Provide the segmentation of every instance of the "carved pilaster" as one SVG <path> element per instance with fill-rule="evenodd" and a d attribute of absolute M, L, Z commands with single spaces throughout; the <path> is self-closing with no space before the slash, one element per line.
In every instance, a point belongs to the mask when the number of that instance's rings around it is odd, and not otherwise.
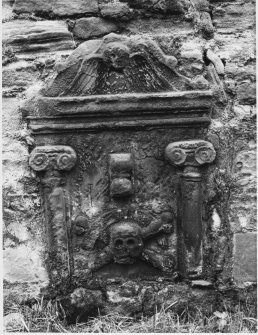
<path fill-rule="evenodd" d="M 183 171 L 181 175 L 179 209 L 179 228 L 183 236 L 183 241 L 186 251 L 187 264 L 186 269 L 189 275 L 198 275 L 202 270 L 202 236 L 203 232 L 202 221 L 202 200 L 201 181 L 202 177 L 201 170 L 201 166 L 211 163 L 215 160 L 216 154 L 212 144 L 206 141 L 200 140 L 193 140 L 189 141 L 186 141 L 170 143 L 165 150 L 166 156 L 172 165 L 179 167 L 183 167 Z"/>
<path fill-rule="evenodd" d="M 71 272 L 70 245 L 70 216 L 68 204 L 69 199 L 66 190 L 66 178 L 62 171 L 70 171 L 74 166 L 77 159 L 75 151 L 71 147 L 67 146 L 55 145 L 57 146 L 40 146 L 35 148 L 30 155 L 29 164 L 32 169 L 40 173 L 43 195 L 42 195 L 44 214 L 44 223 L 46 227 L 48 239 L 48 255 L 49 273 L 52 284 L 57 285 L 61 284 L 70 280 Z"/>

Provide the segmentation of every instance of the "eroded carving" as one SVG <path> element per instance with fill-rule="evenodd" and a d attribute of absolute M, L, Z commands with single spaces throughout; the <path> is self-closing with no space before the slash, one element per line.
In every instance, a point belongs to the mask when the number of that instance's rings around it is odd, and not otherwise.
<path fill-rule="evenodd" d="M 138 93 L 145 92 L 156 92 L 186 90 L 185 85 L 192 89 L 205 89 L 209 88 L 209 83 L 202 75 L 195 78 L 189 78 L 179 73 L 176 69 L 178 61 L 174 56 L 164 54 L 157 44 L 147 37 L 137 36 L 129 37 L 112 33 L 103 38 L 92 53 L 87 54 L 83 47 L 77 49 L 75 53 L 69 57 L 68 61 L 64 64 L 59 66 L 59 72 L 53 82 L 43 92 L 43 96 L 79 96 L 103 94 L 110 94 L 132 92 Z"/>
<path fill-rule="evenodd" d="M 212 145 L 205 145 L 198 147 L 195 151 L 195 161 L 201 165 L 206 164 L 213 162 L 216 156 L 216 153 Z"/>
<path fill-rule="evenodd" d="M 116 178 L 112 180 L 110 187 L 111 196 L 117 198 L 122 198 L 127 197 L 133 195 L 133 187 L 132 183 L 129 179 L 125 178 Z"/>
<path fill-rule="evenodd" d="M 183 245 L 185 246 L 187 256 L 186 265 L 188 274 L 192 276 L 197 276 L 201 274 L 202 270 L 202 236 L 203 232 L 202 223 L 202 196 L 201 175 L 200 166 L 207 164 L 212 163 L 216 157 L 216 153 L 211 143 L 201 140 L 193 140 L 191 141 L 186 141 L 170 143 L 165 150 L 165 154 L 168 159 L 174 166 L 183 167 L 183 172 L 181 175 L 180 187 L 181 189 L 179 201 L 179 207 L 180 218 L 179 216 L 180 227 L 182 234 Z"/>
<path fill-rule="evenodd" d="M 209 5 L 209 1 L 205 0 L 192 0 L 190 1 L 191 5 L 191 8 L 189 8 L 188 17 L 193 19 L 194 25 L 195 23 L 195 28 L 196 30 L 201 32 L 203 37 L 206 39 L 211 39 L 214 35 L 214 33 L 215 29 L 214 29 L 210 13 Z"/>
<path fill-rule="evenodd" d="M 41 146 L 35 148 L 32 152 L 30 156 L 29 163 L 32 169 L 36 171 L 56 170 L 67 171 L 71 170 L 75 164 L 77 159 L 75 151 L 71 147 L 67 146 L 61 146 Z"/>
<path fill-rule="evenodd" d="M 69 232 L 70 228 L 69 217 L 69 211 L 67 205 L 69 199 L 66 189 L 66 178 L 59 171 L 69 171 L 74 167 L 77 158 L 75 152 L 71 147 L 67 146 L 55 145 L 57 146 L 40 146 L 35 148 L 30 155 L 29 164 L 36 172 L 43 172 L 41 175 L 41 184 L 43 187 L 43 194 L 42 203 L 44 210 L 44 222 L 48 235 L 48 247 L 49 257 L 48 261 L 49 267 L 49 272 L 52 284 L 56 286 L 67 283 L 69 286 L 69 282 L 71 274 L 71 262 L 69 242 Z"/>
<path fill-rule="evenodd" d="M 84 215 L 82 214 L 77 216 L 73 223 L 74 227 L 74 231 L 77 236 L 81 236 L 88 232 L 89 227 L 88 218 Z"/>
<path fill-rule="evenodd" d="M 206 51 L 206 56 L 208 59 L 208 60 L 212 62 L 215 68 L 218 75 L 224 75 L 224 65 L 219 56 L 215 54 L 212 50 L 208 48 Z"/>
<path fill-rule="evenodd" d="M 66 250 L 68 241 L 65 220 L 65 196 L 63 188 L 59 187 L 57 187 L 53 189 L 48 198 L 50 206 L 50 210 L 51 210 L 53 216 L 52 221 L 52 227 L 54 236 L 57 243 L 57 248 L 61 250 Z"/>
<path fill-rule="evenodd" d="M 214 64 L 211 62 L 207 67 L 207 75 L 215 96 L 220 102 L 225 104 L 228 100 L 228 99 L 227 95 L 225 91 L 223 82 L 220 78 L 220 76 L 217 71 Z M 216 63 L 217 67 L 219 66 Z M 219 67 L 218 70 L 220 71 Z"/>
<path fill-rule="evenodd" d="M 165 55 L 155 42 L 138 36 L 130 37 L 111 34 L 98 41 L 91 41 L 96 47 L 94 51 L 88 53 L 82 44 L 69 58 L 66 64 L 61 65 L 55 79 L 43 93 L 39 100 L 40 111 L 48 114 L 50 123 L 55 121 L 54 134 L 48 143 L 54 141 L 61 142 L 58 132 L 66 132 L 70 138 L 66 141 L 75 148 L 79 158 L 77 168 L 72 173 L 71 179 L 65 171 L 69 171 L 76 165 L 76 152 L 69 146 L 50 146 L 38 147 L 31 152 L 30 165 L 35 171 L 44 172 L 39 174 L 44 187 L 45 211 L 45 219 L 50 242 L 52 283 L 61 282 L 60 278 L 72 278 L 74 287 L 81 281 L 86 286 L 92 275 L 106 265 L 114 265 L 124 268 L 144 263 L 162 271 L 172 273 L 177 270 L 178 263 L 185 260 L 184 250 L 177 251 L 178 233 L 172 208 L 176 208 L 176 176 L 168 173 L 169 168 L 164 161 L 164 146 L 179 135 L 168 128 L 180 125 L 203 122 L 210 122 L 208 113 L 212 92 L 170 92 L 197 89 L 207 89 L 210 85 L 202 75 L 189 79 L 177 71 L 177 59 L 173 56 Z M 216 155 L 211 143 L 196 140 L 172 143 L 166 148 L 166 156 L 173 165 L 186 168 L 182 172 L 181 184 L 182 198 L 179 202 L 180 222 L 187 251 L 188 269 L 196 269 L 202 262 L 201 251 L 202 228 L 201 219 L 201 174 L 198 167 L 212 162 Z M 123 124 L 133 130 L 140 126 L 147 130 L 141 138 L 133 132 L 123 138 L 114 131 Z M 139 213 L 142 207 L 152 218 L 143 218 Z M 157 124 L 160 134 L 152 131 L 153 119 Z M 72 135 L 71 129 L 77 124 L 80 134 Z M 186 138 L 188 129 L 182 129 L 182 138 Z M 35 117 L 34 123 L 36 132 L 40 126 Z M 201 133 L 195 129 L 190 134 L 194 137 Z M 102 140 L 95 134 L 103 129 Z M 95 135 L 82 133 L 89 130 L 94 130 Z M 81 305 L 74 294 L 74 305 Z M 42 122 L 42 132 L 46 131 L 46 124 Z M 164 126 L 170 135 L 163 135 Z M 113 212 L 122 213 L 120 218 L 115 216 Z M 176 117 L 171 120 L 172 110 Z M 124 209 L 124 203 L 128 203 L 128 208 Z M 119 93 L 138 93 L 124 95 Z M 130 196 L 129 202 L 123 200 Z M 126 153 L 108 153 L 121 151 Z"/>
<path fill-rule="evenodd" d="M 127 153 L 119 153 L 117 154 L 110 154 L 110 168 L 111 172 L 115 177 L 119 176 L 130 177 L 131 173 L 132 175 L 133 167 L 133 162 L 132 155 Z"/>
<path fill-rule="evenodd" d="M 102 293 L 100 290 L 92 290 L 86 289 L 82 287 L 79 287 L 74 290 L 70 295 L 70 299 L 71 305 L 78 309 L 83 309 L 84 314 L 85 313 L 91 313 L 94 308 L 97 308 L 101 306 L 103 302 L 103 298 Z M 77 310 L 76 316 L 78 317 L 78 312 Z"/>
<path fill-rule="evenodd" d="M 216 154 L 212 144 L 206 141 L 198 140 L 188 141 L 170 143 L 166 148 L 165 151 L 166 156 L 173 165 L 178 166 L 199 166 L 204 164 L 208 164 L 214 161 Z"/>
<path fill-rule="evenodd" d="M 223 271 L 225 260 L 226 251 L 228 244 L 228 240 L 226 236 L 220 236 L 218 240 L 218 245 L 217 247 L 218 251 L 215 264 L 215 269 L 217 273 L 219 273 Z"/>
<path fill-rule="evenodd" d="M 111 229 L 110 236 L 110 246 L 114 261 L 115 262 L 121 264 L 131 264 L 135 262 L 137 258 L 141 256 L 143 248 L 142 232 L 140 227 L 136 224 L 132 222 L 125 222 L 114 225 Z"/>
<path fill-rule="evenodd" d="M 122 198 L 127 197 L 133 195 L 133 172 L 134 172 L 132 154 L 120 153 L 122 154 L 110 154 L 110 193 L 112 197 L 117 198 Z"/>
<path fill-rule="evenodd" d="M 126 221 L 116 222 L 102 231 L 99 236 L 98 243 L 99 249 L 97 253 L 93 252 L 93 257 L 88 266 L 84 271 L 95 271 L 101 268 L 105 265 L 113 262 L 119 264 L 134 264 L 137 260 L 141 260 L 150 264 L 156 268 L 166 272 L 173 272 L 176 264 L 176 255 L 170 250 L 167 238 L 174 232 L 175 220 L 174 215 L 170 212 L 165 212 L 161 214 L 159 219 L 153 220 L 150 224 L 145 227 L 142 227 L 139 222 L 131 221 Z"/>

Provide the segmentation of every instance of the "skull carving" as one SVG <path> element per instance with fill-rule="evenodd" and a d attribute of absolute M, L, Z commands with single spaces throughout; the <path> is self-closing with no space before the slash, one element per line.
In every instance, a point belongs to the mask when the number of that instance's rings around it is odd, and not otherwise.
<path fill-rule="evenodd" d="M 136 224 L 132 222 L 124 222 L 117 224 L 112 227 L 110 233 L 111 240 L 110 244 L 114 261 L 115 263 L 124 264 L 133 264 L 139 256 L 140 258 L 143 248 L 143 242 L 141 234 L 141 228 Z"/>

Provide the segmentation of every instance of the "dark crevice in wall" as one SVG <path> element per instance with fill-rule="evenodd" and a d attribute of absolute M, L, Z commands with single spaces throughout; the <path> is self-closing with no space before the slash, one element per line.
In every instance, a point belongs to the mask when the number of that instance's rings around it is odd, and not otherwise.
<path fill-rule="evenodd" d="M 46 20 L 57 20 L 72 19 L 76 19 L 90 17 L 98 17 L 100 16 L 96 13 L 88 14 L 90 13 L 85 14 L 87 13 L 76 14 L 72 15 L 60 16 L 57 15 L 52 12 L 47 12 L 49 13 L 43 12 L 38 11 L 34 13 L 38 18 Z M 14 13 L 18 15 L 18 18 L 22 18 L 26 15 L 30 16 L 33 14 L 31 13 L 26 12 L 22 13 L 17 13 L 14 9 L 13 12 Z"/>
<path fill-rule="evenodd" d="M 221 60 L 225 68 L 227 61 L 226 63 L 226 59 L 221 58 Z"/>
<path fill-rule="evenodd" d="M 208 59 L 207 54 L 207 50 L 204 50 L 203 55 L 203 60 L 206 66 L 207 66 L 212 62 Z"/>

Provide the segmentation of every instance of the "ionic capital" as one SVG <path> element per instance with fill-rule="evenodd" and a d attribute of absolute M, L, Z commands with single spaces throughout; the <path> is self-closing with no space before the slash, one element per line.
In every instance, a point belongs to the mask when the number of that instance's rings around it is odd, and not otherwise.
<path fill-rule="evenodd" d="M 171 143 L 167 146 L 165 150 L 165 154 L 169 161 L 175 166 L 192 166 L 196 167 L 213 162 L 216 156 L 216 152 L 214 149 L 213 145 L 209 142 L 202 140 L 189 140 L 187 141 L 180 141 Z"/>
<path fill-rule="evenodd" d="M 52 146 L 39 146 L 34 149 L 31 153 L 29 161 L 29 164 L 33 170 L 38 171 L 58 170 L 63 171 L 68 171 L 73 168 L 75 164 L 77 159 L 76 152 L 69 146 L 57 145 Z"/>

